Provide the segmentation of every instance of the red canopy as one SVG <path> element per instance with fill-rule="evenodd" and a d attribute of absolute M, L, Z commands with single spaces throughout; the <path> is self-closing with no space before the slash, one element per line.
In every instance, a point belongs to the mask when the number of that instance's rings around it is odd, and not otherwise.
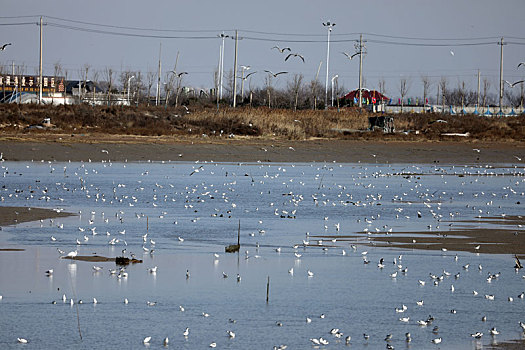
<path fill-rule="evenodd" d="M 361 89 L 362 91 L 362 97 L 365 99 L 370 99 L 375 98 L 378 102 L 382 100 L 388 101 L 391 99 L 384 95 L 379 92 L 375 90 Z M 350 92 L 343 97 L 343 99 L 347 99 L 352 100 L 355 98 L 359 99 L 359 89 L 357 89 Z"/>

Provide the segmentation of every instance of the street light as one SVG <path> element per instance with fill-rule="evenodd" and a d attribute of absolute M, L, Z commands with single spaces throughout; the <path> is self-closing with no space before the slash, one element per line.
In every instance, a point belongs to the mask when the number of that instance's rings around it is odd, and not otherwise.
<path fill-rule="evenodd" d="M 332 77 L 331 82 L 331 105 L 333 108 L 334 104 L 334 80 L 336 80 L 338 79 L 338 75 L 336 75 Z"/>
<path fill-rule="evenodd" d="M 327 42 L 327 53 L 326 68 L 326 72 L 325 93 L 325 110 L 328 106 L 328 89 L 329 69 L 329 62 L 330 42 L 330 36 L 332 29 L 336 24 L 329 21 L 325 22 L 327 23 L 323 23 L 323 26 L 328 27 Z"/>
<path fill-rule="evenodd" d="M 225 38 L 231 37 L 228 35 L 223 34 L 225 33 L 221 33 L 218 37 L 222 38 L 222 43 L 220 51 L 219 70 L 219 99 L 222 99 L 223 78 L 224 54 Z"/>
<path fill-rule="evenodd" d="M 130 105 L 130 101 L 129 97 L 130 93 L 130 80 L 136 77 L 134 75 L 128 78 L 127 89 L 128 89 L 127 94 L 127 99 L 128 105 Z"/>
<path fill-rule="evenodd" d="M 244 103 L 244 82 L 245 80 L 244 75 L 244 71 L 247 70 L 248 70 L 252 67 L 248 66 L 241 65 L 242 70 L 241 77 L 242 82 L 241 85 L 241 99 Z"/>

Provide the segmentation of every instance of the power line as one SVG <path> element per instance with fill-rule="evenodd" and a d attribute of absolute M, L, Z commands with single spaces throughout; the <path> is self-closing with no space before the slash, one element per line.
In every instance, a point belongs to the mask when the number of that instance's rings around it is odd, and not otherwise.
<path fill-rule="evenodd" d="M 46 22 L 50 27 L 54 27 L 79 31 L 101 34 L 106 34 L 111 35 L 131 37 L 153 38 L 162 39 L 216 39 L 216 36 L 178 36 L 158 35 L 148 34 L 130 33 L 126 33 L 96 29 L 85 28 L 66 25 L 50 22 Z"/>
<path fill-rule="evenodd" d="M 20 22 L 16 23 L 0 23 L 0 26 L 6 26 L 23 25 L 32 25 L 39 24 L 36 22 Z"/>
<path fill-rule="evenodd" d="M 233 30 L 226 30 L 222 29 L 218 30 L 195 30 L 167 29 L 149 28 L 122 26 L 103 24 L 91 22 L 82 21 L 66 19 L 50 16 L 45 16 L 48 18 L 60 21 L 68 22 L 73 23 L 82 24 L 101 27 L 121 29 L 141 31 L 169 32 L 184 33 L 215 33 L 225 31 L 235 31 Z"/>
<path fill-rule="evenodd" d="M 227 30 L 222 29 L 210 30 L 168 29 L 151 28 L 128 26 L 122 26 L 83 21 L 67 19 L 53 16 L 44 16 L 50 19 L 63 22 L 74 23 L 94 27 L 108 28 L 146 32 L 177 33 L 215 33 L 225 31 L 233 32 L 233 29 Z M 407 40 L 459 42 L 464 41 L 494 40 L 500 38 L 495 36 L 466 38 L 439 38 L 400 36 L 382 34 L 366 32 L 360 33 L 334 33 L 334 37 L 341 38 L 351 36 L 355 38 L 343 39 L 335 39 L 334 42 L 345 42 L 356 41 L 358 35 L 362 34 L 368 37 L 374 37 Z M 210 39 L 213 37 L 187 36 L 173 36 L 135 33 L 127 33 L 75 26 L 58 23 L 53 23 L 54 26 L 65 29 L 113 35 L 136 37 L 163 38 L 168 39 Z M 402 42 L 396 41 L 375 40 L 374 42 L 379 43 L 397 45 L 426 46 L 458 46 L 487 45 L 490 43 L 462 43 L 458 44 L 444 43 L 435 44 Z M 294 37 L 303 37 L 320 38 L 325 36 L 321 34 L 293 33 L 283 33 L 263 31 L 245 30 L 240 30 L 241 32 L 254 34 Z M 303 39 L 303 40 L 283 38 L 253 37 L 244 37 L 245 39 L 261 41 L 280 41 L 300 43 L 309 43 L 324 42 L 324 39 Z M 35 16 L 0 16 L 0 19 L 9 19 L 32 18 L 39 17 Z M 0 25 L 31 25 L 35 22 L 20 22 L 18 23 L 4 23 Z M 510 39 L 519 40 L 525 40 L 525 38 L 508 36 Z M 525 45 L 525 43 L 515 42 L 508 42 L 517 45 Z"/>

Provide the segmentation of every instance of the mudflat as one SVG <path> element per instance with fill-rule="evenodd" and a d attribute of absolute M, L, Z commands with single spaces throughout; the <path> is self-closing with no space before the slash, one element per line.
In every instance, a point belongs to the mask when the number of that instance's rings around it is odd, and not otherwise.
<path fill-rule="evenodd" d="M 303 141 L 271 140 L 254 138 L 218 139 L 213 140 L 185 138 L 115 135 L 31 135 L 13 139 L 0 138 L 0 150 L 3 154 L 3 159 L 11 161 L 131 161 L 198 161 L 237 162 L 326 162 L 363 163 L 454 164 L 458 165 L 473 164 L 492 164 L 497 163 L 525 165 L 525 143 L 515 142 L 442 142 L 426 141 L 420 142 L 312 139 Z"/>

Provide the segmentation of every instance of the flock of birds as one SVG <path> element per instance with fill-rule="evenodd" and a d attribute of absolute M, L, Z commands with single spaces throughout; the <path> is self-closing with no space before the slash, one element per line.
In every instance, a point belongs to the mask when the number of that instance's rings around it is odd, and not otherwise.
<path fill-rule="evenodd" d="M 437 265 L 431 265 L 432 273 L 415 275 L 418 263 L 410 251 L 400 254 L 374 248 L 376 237 L 391 237 L 394 242 L 395 231 L 423 218 L 429 234 L 441 235 L 440 226 L 453 225 L 456 218 L 494 216 L 502 204 L 523 197 L 523 169 L 509 168 L 505 176 L 511 180 L 498 193 L 483 190 L 482 180 L 492 177 L 497 178 L 499 169 L 479 167 L 408 166 L 398 171 L 358 164 L 342 178 L 335 176 L 343 166 L 339 164 L 315 164 L 302 166 L 253 164 L 247 167 L 240 165 L 227 168 L 223 164 L 198 162 L 185 174 L 177 174 L 183 178 L 178 184 L 166 177 L 164 182 L 147 180 L 158 168 L 142 171 L 138 178 L 120 179 L 107 186 L 95 185 L 97 174 L 111 172 L 112 162 L 96 166 L 88 164 L 48 164 L 49 178 L 45 181 L 38 180 L 30 189 L 13 187 L 14 183 L 7 183 L 1 195 L 1 202 L 17 204 L 23 201 L 34 205 L 40 201 L 57 205 L 67 204 L 77 193 L 85 197 L 82 203 L 90 203 L 106 211 L 118 208 L 114 216 L 93 209 L 87 219 L 87 226 L 71 228 L 56 219 L 49 221 L 56 233 L 49 238 L 49 244 L 76 247 L 69 252 L 56 248 L 61 256 L 75 258 L 82 251 L 105 245 L 122 247 L 122 254 L 147 258 L 152 257 L 157 245 L 181 245 L 188 240 L 194 240 L 196 233 L 192 230 L 181 233 L 180 220 L 185 220 L 197 231 L 203 229 L 201 221 L 222 218 L 236 218 L 248 213 L 267 218 L 244 232 L 241 244 L 249 248 L 244 252 L 245 261 L 262 260 L 273 252 L 281 257 L 289 256 L 294 265 L 286 271 L 290 277 L 297 278 L 301 272 L 301 263 L 320 256 L 342 256 L 360 259 L 368 274 L 374 257 L 378 258 L 376 267 L 385 289 L 395 288 L 395 282 L 412 281 L 412 288 L 422 291 L 432 288 L 442 293 L 444 300 L 466 291 L 465 278 L 491 286 L 499 284 L 502 278 L 513 278 L 507 270 L 500 273 L 482 273 L 488 268 L 482 265 L 482 245 L 473 244 L 471 254 L 478 260 L 475 277 L 471 272 L 475 264 L 468 260 L 470 255 L 458 255 L 442 248 L 440 252 L 441 261 L 459 265 L 461 270 L 453 273 Z M 423 310 L 433 310 L 423 298 L 392 307 L 391 311 L 399 323 L 416 326 L 424 335 L 408 332 L 403 335 L 387 333 L 383 345 L 392 350 L 396 342 L 413 343 L 428 335 L 425 329 L 431 329 L 433 344 L 447 343 L 447 335 L 440 333 L 439 322 L 454 324 L 456 315 L 465 311 L 458 305 L 450 309 L 448 318 L 418 317 Z M 303 240 L 288 247 L 277 245 L 283 238 L 268 233 L 276 230 L 264 225 L 264 221 L 283 220 L 283 224 L 306 217 L 315 217 L 315 212 L 319 217 L 321 234 L 306 233 Z M 180 216 L 172 222 L 173 234 L 154 237 L 154 233 L 139 234 L 132 228 L 149 213 L 156 213 L 156 218 L 151 217 L 152 226 L 170 220 L 175 205 Z M 339 328 L 329 327 L 323 335 L 308 338 L 313 347 L 341 342 L 349 345 L 358 341 L 351 329 L 344 332 Z M 496 295 L 479 289 L 468 291 L 479 303 L 503 300 L 512 303 L 525 298 L 523 292 L 512 295 Z M 487 333 L 494 337 L 498 335 L 497 322 L 484 314 L 480 321 L 491 326 L 481 326 L 470 333 L 473 339 L 481 339 Z M 242 210 L 239 206 L 243 192 L 248 192 L 244 186 L 255 187 L 249 196 L 258 192 L 260 199 L 252 198 L 255 208 Z M 445 189 L 450 181 L 456 187 L 447 190 L 430 188 L 421 178 L 428 175 L 438 177 Z M 304 278 L 314 281 L 324 278 L 313 265 L 304 269 Z M 108 269 L 109 274 L 119 280 L 133 278 L 125 268 Z M 462 200 L 475 202 L 447 212 L 447 203 Z M 367 344 L 383 337 L 374 332 L 365 332 L 361 339 Z M 324 313 L 318 316 L 304 315 L 305 325 L 314 324 L 314 317 L 330 320 Z M 226 337 L 233 340 L 241 330 L 226 329 Z M 147 273 L 155 275 L 167 267 L 147 267 Z M 2 165 L 4 178 L 14 175 L 7 165 Z M 338 213 L 350 213 L 356 221 L 352 224 Z M 95 265 L 91 267 L 94 274 L 103 273 L 104 267 Z M 288 320 L 276 320 L 275 326 L 287 328 Z M 144 345 L 156 340 L 149 335 L 143 338 Z M 209 347 L 220 346 L 220 341 L 210 339 Z M 49 278 L 56 273 L 52 267 L 44 272 Z M 189 269 L 185 269 L 186 281 L 194 278 Z M 462 175 L 458 183 L 453 183 L 451 175 Z M 227 279 L 230 272 L 224 271 L 217 278 Z M 214 266 L 222 255 L 213 253 Z M 158 303 L 147 300 L 145 306 L 154 307 Z M 181 334 L 189 338 L 190 325 Z M 362 228 L 350 232 L 345 225 Z M 229 326 L 237 326 L 237 321 L 229 319 Z M 168 345 L 170 338 L 164 337 L 161 344 Z M 521 225 L 514 228 L 519 235 L 522 230 Z M 273 348 L 285 349 L 288 345 L 282 344 Z M 64 293 L 61 300 L 67 304 L 68 299 Z M 241 284 L 241 275 L 237 273 L 236 281 Z M 339 220 L 330 224 L 330 217 L 335 217 Z M 99 304 L 99 298 L 93 298 L 93 304 Z M 75 305 L 74 299 L 69 297 L 69 304 Z M 26 338 L 19 338 L 18 342 L 28 342 Z M 525 325 L 520 321 L 519 325 L 525 332 Z M 394 186 L 400 191 L 392 195 Z M 132 216 L 127 210 L 138 211 Z M 184 313 L 186 305 L 178 308 Z M 118 164 L 123 167 L 133 167 L 127 164 Z M 210 317 L 204 311 L 201 317 Z M 387 207 L 388 211 L 376 209 Z"/>

